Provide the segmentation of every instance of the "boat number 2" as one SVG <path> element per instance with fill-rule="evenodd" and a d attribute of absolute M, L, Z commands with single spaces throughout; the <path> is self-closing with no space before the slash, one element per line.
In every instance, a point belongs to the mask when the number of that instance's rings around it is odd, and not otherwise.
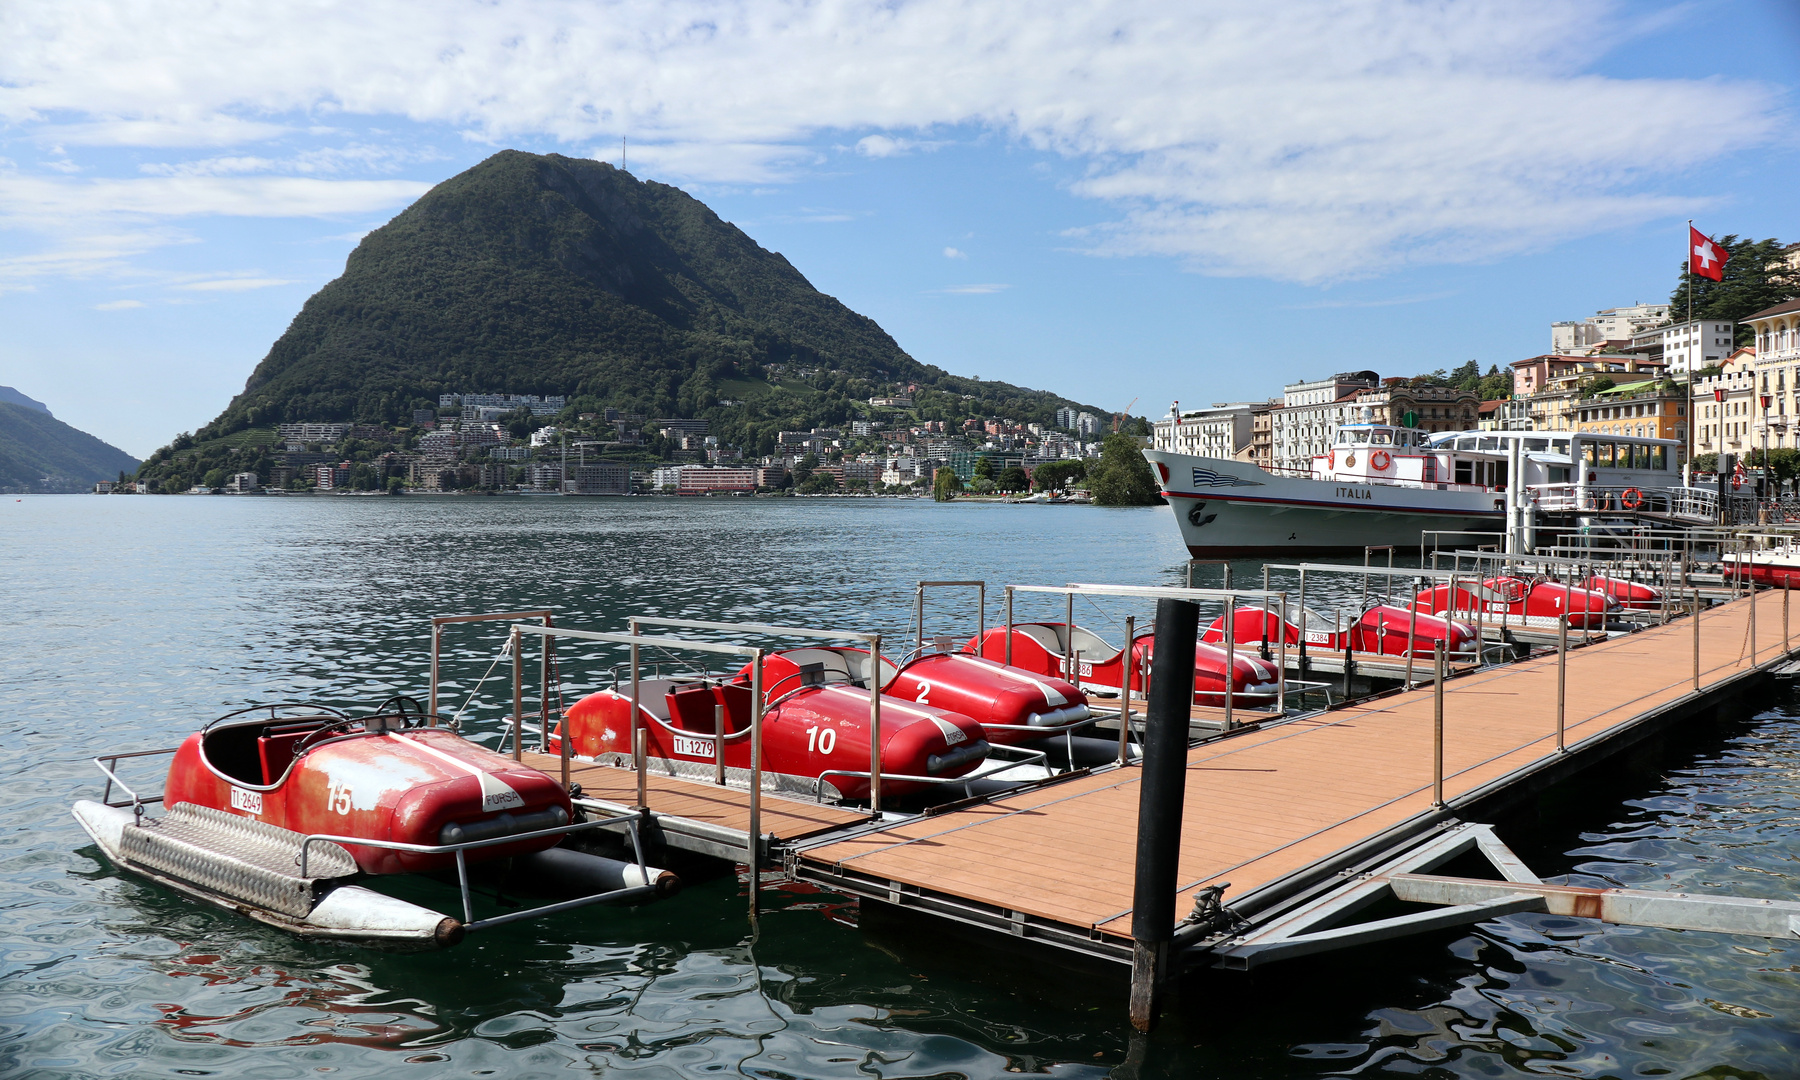
<path fill-rule="evenodd" d="M 917 697 L 914 699 L 917 704 L 929 705 L 928 697 L 932 690 L 932 686 L 930 682 L 923 679 L 918 680 Z"/>
<path fill-rule="evenodd" d="M 828 728 L 814 727 L 809 729 L 808 752 L 816 752 L 827 755 L 831 754 L 835 747 L 836 737 L 836 729 Z"/>
<path fill-rule="evenodd" d="M 330 787 L 328 797 L 328 809 L 341 815 L 348 815 L 352 807 L 351 792 L 349 786 L 341 781 L 333 780 Z"/>

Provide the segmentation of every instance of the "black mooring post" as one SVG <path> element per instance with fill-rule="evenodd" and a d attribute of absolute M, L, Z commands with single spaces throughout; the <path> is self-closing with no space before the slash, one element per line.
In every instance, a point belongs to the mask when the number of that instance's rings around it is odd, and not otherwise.
<path fill-rule="evenodd" d="M 1169 944 L 1173 933 L 1191 700 L 1191 691 L 1199 609 L 1188 601 L 1161 599 L 1157 604 L 1151 678 L 1142 746 L 1141 782 L 1132 925 L 1134 943 L 1130 1006 L 1131 1025 L 1139 1031 L 1149 1031 L 1156 1020 L 1158 994 L 1167 966 Z"/>

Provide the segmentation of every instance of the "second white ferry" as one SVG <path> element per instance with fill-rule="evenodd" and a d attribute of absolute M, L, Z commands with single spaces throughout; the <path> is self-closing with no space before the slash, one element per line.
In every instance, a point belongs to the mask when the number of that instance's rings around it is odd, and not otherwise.
<path fill-rule="evenodd" d="M 1548 513 L 1601 513 L 1623 511 L 1698 517 L 1694 490 L 1681 487 L 1676 440 L 1566 432 L 1491 431 L 1430 433 L 1410 428 L 1364 423 L 1341 427 L 1329 452 L 1314 457 L 1310 476 L 1279 474 L 1242 461 L 1145 449 L 1192 556 L 1206 558 L 1354 551 L 1371 545 L 1418 545 L 1425 530 L 1504 530 L 1510 479 L 1516 500 Z"/>

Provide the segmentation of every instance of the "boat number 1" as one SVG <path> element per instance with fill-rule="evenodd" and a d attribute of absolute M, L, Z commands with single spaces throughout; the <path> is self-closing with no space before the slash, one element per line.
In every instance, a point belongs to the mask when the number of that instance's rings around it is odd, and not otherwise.
<path fill-rule="evenodd" d="M 827 755 L 831 754 L 835 746 L 836 738 L 835 729 L 814 727 L 809 729 L 808 752 L 816 752 Z"/>
<path fill-rule="evenodd" d="M 347 784 L 334 780 L 331 785 L 328 798 L 328 809 L 342 815 L 349 815 L 351 808 L 351 793 Z"/>

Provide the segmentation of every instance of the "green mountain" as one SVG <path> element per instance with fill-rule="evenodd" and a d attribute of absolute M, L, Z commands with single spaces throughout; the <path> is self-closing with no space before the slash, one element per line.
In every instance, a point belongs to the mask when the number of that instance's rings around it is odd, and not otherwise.
<path fill-rule="evenodd" d="M 838 424 L 874 414 L 866 399 L 915 386 L 915 415 L 924 420 L 1000 416 L 1048 424 L 1056 407 L 1080 404 L 1045 392 L 950 375 L 910 358 L 879 325 L 815 289 L 797 269 L 687 194 L 592 160 L 504 151 L 440 184 L 357 246 L 341 276 L 312 296 L 224 412 L 191 438 L 202 447 L 239 432 L 293 420 L 404 422 L 415 408 L 435 407 L 440 393 L 565 394 L 586 409 L 607 405 L 650 416 L 710 419 L 713 433 L 752 452 L 767 452 L 778 430 Z"/>
<path fill-rule="evenodd" d="M 55 419 L 41 404 L 33 402 L 29 405 L 15 403 L 24 396 L 15 391 L 0 397 L 0 493 L 89 491 L 96 481 L 115 479 L 122 472 L 130 475 L 138 469 L 140 462 L 121 450 Z"/>

